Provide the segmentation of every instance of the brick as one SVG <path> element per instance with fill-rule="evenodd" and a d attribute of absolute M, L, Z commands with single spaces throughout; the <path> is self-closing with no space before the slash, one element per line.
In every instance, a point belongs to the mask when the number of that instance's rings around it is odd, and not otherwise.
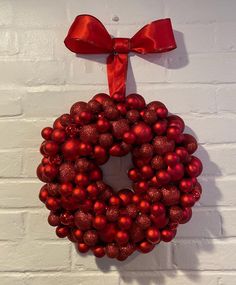
<path fill-rule="evenodd" d="M 203 188 L 203 194 L 201 198 L 200 203 L 202 206 L 235 206 L 236 204 L 236 197 L 235 188 L 236 178 L 232 177 L 216 178 L 218 177 L 209 178 L 211 177 L 201 177 L 200 180 L 201 184 Z"/>
<path fill-rule="evenodd" d="M 93 270 L 110 271 L 116 271 L 119 267 L 119 271 L 137 271 L 139 270 L 146 271 L 170 269 L 171 268 L 170 259 L 170 245 L 162 243 L 157 246 L 150 254 L 144 255 L 139 253 L 135 253 L 129 258 L 127 262 L 121 263 L 119 261 L 115 260 L 111 263 L 110 259 L 106 257 L 107 258 L 101 259 L 97 259 L 92 255 L 84 255 L 82 256 L 77 253 L 73 247 L 73 269 L 75 270 L 88 271 Z"/>
<path fill-rule="evenodd" d="M 27 227 L 27 235 L 30 239 L 41 240 L 49 240 L 54 239 L 58 240 L 58 238 L 55 233 L 55 228 L 54 228 L 48 224 L 47 219 L 50 212 L 46 209 L 44 207 L 43 212 L 29 212 L 28 214 Z"/>
<path fill-rule="evenodd" d="M 6 274 L 2 275 L 1 273 L 0 278 L 1 285 L 26 285 L 26 280 L 24 274 L 16 274 L 12 275 Z"/>
<path fill-rule="evenodd" d="M 52 60 L 53 58 L 54 40 L 55 36 L 53 31 L 41 30 L 26 30 L 28 31 L 23 31 L 18 33 L 19 35 L 19 40 L 20 50 L 18 58 L 22 59 L 33 60 Z"/>
<path fill-rule="evenodd" d="M 231 85 L 233 86 L 227 86 L 219 87 L 217 90 L 216 94 L 216 98 L 217 108 L 219 112 L 230 112 L 234 113 L 236 111 L 235 107 L 236 103 L 236 98 L 235 94 L 236 90 L 235 86 Z"/>
<path fill-rule="evenodd" d="M 0 120 L 0 130 L 2 135 L 0 143 L 0 148 L 4 148 L 8 147 L 8 148 L 31 147 L 29 148 L 35 147 L 39 148 L 42 139 L 40 134 L 43 127 L 47 126 L 52 124 L 52 120 L 48 121 L 44 120 L 29 120 L 20 119 L 16 120 Z"/>
<path fill-rule="evenodd" d="M 112 21 L 113 16 L 119 16 L 119 24 L 133 24 L 140 23 L 145 24 L 153 20 L 159 19 L 164 17 L 164 8 L 162 0 L 149 0 L 148 5 L 149 9 L 147 9 L 146 2 L 142 1 L 136 2 L 138 1 L 132 0 L 128 1 L 122 0 L 118 3 L 115 1 L 102 0 L 97 3 L 93 3 L 85 0 L 81 0 L 80 3 L 74 1 L 70 1 L 68 6 L 69 10 L 69 18 L 71 22 L 78 14 L 88 13 L 88 10 L 91 15 L 95 15 L 105 24 L 117 23 Z M 129 13 L 131 12 L 135 6 L 135 13 Z M 125 9 L 121 8 L 125 7 Z"/>
<path fill-rule="evenodd" d="M 215 146 L 209 146 L 199 147 L 199 149 L 196 154 L 202 161 L 204 167 L 203 174 L 206 175 L 210 175 L 216 177 L 218 177 L 224 175 L 228 175 L 235 174 L 235 164 L 236 148 L 233 144 L 233 146 L 223 145 Z"/>
<path fill-rule="evenodd" d="M 226 273 L 221 275 L 219 283 L 219 285 L 233 285 L 235 284 L 235 280 L 236 276 L 235 273 L 228 272 Z"/>
<path fill-rule="evenodd" d="M 69 78 L 68 77 L 67 82 L 70 84 L 99 84 L 103 83 L 104 85 L 107 81 L 106 76 L 106 66 L 105 64 L 106 60 L 106 56 L 102 55 L 97 55 L 81 56 L 81 55 L 77 57 L 75 56 L 74 55 L 73 60 L 71 63 L 71 69 L 70 67 L 71 74 L 68 74 Z"/>
<path fill-rule="evenodd" d="M 13 0 L 12 2 L 13 6 L 14 20 L 14 25 L 21 27 L 41 27 L 39 28 L 46 27 L 59 27 L 67 24 L 66 16 L 66 12 L 65 1 L 61 0 L 53 0 L 49 2 L 45 0 L 39 2 L 35 0 L 30 1 L 26 0 L 21 1 Z"/>
<path fill-rule="evenodd" d="M 221 217 L 219 211 L 217 211 L 217 209 L 212 210 L 198 209 L 194 208 L 196 209 L 193 209 L 193 214 L 192 218 L 189 223 L 182 225 L 178 228 L 178 232 L 177 237 L 180 238 L 203 238 L 220 237 L 221 235 Z"/>
<path fill-rule="evenodd" d="M 175 264 L 178 269 L 193 270 L 235 270 L 236 264 L 236 259 L 235 255 L 236 245 L 235 241 L 221 240 L 213 240 L 207 239 L 205 240 L 200 240 L 190 241 L 186 240 L 177 242 L 177 241 L 173 242 L 173 260 Z"/>
<path fill-rule="evenodd" d="M 11 56 L 16 54 L 19 52 L 18 41 L 16 32 L 10 31 L 0 31 L 0 56 Z"/>
<path fill-rule="evenodd" d="M 130 68 L 128 69 L 127 86 L 128 87 L 127 91 L 129 94 L 129 90 L 133 91 L 137 83 L 161 82 L 165 82 L 165 58 L 163 55 L 153 54 L 149 54 L 144 56 L 134 56 L 130 57 Z M 107 84 L 106 65 L 106 55 L 95 55 L 83 56 L 79 55 L 78 57 L 74 58 L 71 64 L 71 73 L 67 81 L 70 84 Z M 143 77 L 144 72 L 147 76 Z"/>
<path fill-rule="evenodd" d="M 187 54 L 179 55 L 177 50 L 170 53 L 168 57 L 168 63 L 167 82 L 177 82 L 181 83 L 185 82 L 190 83 L 230 83 L 235 81 L 235 74 L 231 71 L 236 69 L 236 56 L 233 54 L 217 53 L 219 54 L 199 54 L 189 55 L 187 59 Z M 222 74 L 222 69 L 224 71 Z"/>
<path fill-rule="evenodd" d="M 0 93 L 1 93 L 0 110 L 0 115 L 1 117 L 6 116 L 4 117 L 11 116 L 17 116 L 22 114 L 21 99 L 21 92 L 17 92 L 5 90 L 1 90 Z"/>
<path fill-rule="evenodd" d="M 208 24 L 216 21 L 220 22 L 229 21 L 235 21 L 235 16 L 233 10 L 235 3 L 233 0 L 228 0 L 226 6 L 224 1 L 218 0 L 195 1 L 193 0 L 167 0 L 165 2 L 166 10 L 166 14 L 172 19 L 174 23 L 204 23 Z"/>
<path fill-rule="evenodd" d="M 40 284 L 48 285 L 53 284 L 55 283 L 59 285 L 63 285 L 68 283 L 71 285 L 79 285 L 77 284 L 86 285 L 92 284 L 97 285 L 106 284 L 115 285 L 119 284 L 119 279 L 118 275 L 110 274 L 103 274 L 95 273 L 89 274 L 89 273 L 82 275 L 84 274 L 75 274 L 69 273 L 71 274 L 58 274 L 37 275 L 36 274 L 29 276 L 28 281 L 27 279 L 26 285 L 42 285 Z"/>
<path fill-rule="evenodd" d="M 236 210 L 234 209 L 229 209 L 231 208 L 225 210 L 221 210 L 222 222 L 222 226 L 223 236 L 226 237 L 235 237 L 236 235 Z"/>
<path fill-rule="evenodd" d="M 28 86 L 47 84 L 49 85 L 54 84 L 64 84 L 65 80 L 65 67 L 63 62 L 57 61 L 14 61 L 4 62 L 6 61 L 0 61 L 0 69 L 5 71 L 1 75 L 0 80 L 0 84 L 9 85 L 30 85 Z"/>
<path fill-rule="evenodd" d="M 76 102 L 81 100 L 87 102 L 96 94 L 100 92 L 104 92 L 105 87 L 101 86 L 80 86 L 76 89 L 68 90 L 66 88 L 60 87 L 56 88 L 56 90 L 50 90 L 38 91 L 37 89 L 34 91 L 30 91 L 24 94 L 22 100 L 23 109 L 25 117 L 42 117 L 40 118 L 49 117 L 58 117 L 64 113 L 68 113 L 72 105 Z"/>
<path fill-rule="evenodd" d="M 205 115 L 200 117 L 195 114 L 194 116 L 186 116 L 182 117 L 184 120 L 186 125 L 185 132 L 187 133 L 191 133 L 198 138 L 198 142 L 206 144 L 207 143 L 211 144 L 222 143 L 234 143 L 236 138 L 236 133 L 228 130 L 233 130 L 236 121 L 236 117 L 226 116 L 209 116 Z"/>
<path fill-rule="evenodd" d="M 13 15 L 12 3 L 8 1 L 1 1 L 0 6 L 0 26 L 6 26 L 11 24 L 12 23 Z"/>
<path fill-rule="evenodd" d="M 3 150 L 5 151 L 0 151 L 0 177 L 16 177 L 20 176 L 21 172 L 22 164 L 22 151 L 14 150 Z"/>
<path fill-rule="evenodd" d="M 23 169 L 22 173 L 24 177 L 31 178 L 36 178 L 36 170 L 41 161 L 42 157 L 42 156 L 38 150 L 37 150 L 28 149 L 24 151 L 23 164 Z"/>
<path fill-rule="evenodd" d="M 236 27 L 236 23 L 230 22 L 232 23 L 216 23 L 215 38 L 215 46 L 217 50 L 222 51 L 235 51 L 236 49 L 236 39 L 234 31 L 235 31 Z"/>
<path fill-rule="evenodd" d="M 147 86 L 143 87 L 143 86 L 138 87 L 138 91 L 145 97 L 146 102 L 158 100 L 164 103 L 170 112 L 177 114 L 181 114 L 198 113 L 198 114 L 205 113 L 215 113 L 216 111 L 215 88 L 208 86 L 207 87 L 201 86 L 194 86 L 189 85 L 185 86 L 177 86 L 171 84 L 167 86 L 157 86 L 153 87 Z M 175 103 L 178 102 L 178 104 Z"/>
<path fill-rule="evenodd" d="M 166 82 L 166 55 L 164 54 L 146 54 L 148 55 L 131 56 L 130 59 L 130 63 L 128 71 L 127 90 L 129 90 L 129 87 L 132 93 L 136 85 L 136 83 L 157 83 L 162 82 L 160 83 Z"/>
<path fill-rule="evenodd" d="M 2 229 L 0 232 L 0 239 L 1 241 L 5 240 L 9 240 L 12 241 L 22 239 L 24 235 L 24 213 L 22 212 L 0 212 L 0 228 Z"/>
<path fill-rule="evenodd" d="M 205 53 L 212 52 L 214 48 L 214 25 L 212 24 L 207 25 L 201 24 L 188 24 L 184 25 L 178 24 L 173 24 L 173 27 L 175 31 L 175 38 L 177 46 L 176 52 L 180 53 L 178 54 L 185 53 L 191 54 L 194 53 Z M 168 53 L 167 56 L 168 58 Z"/>
<path fill-rule="evenodd" d="M 70 262 L 69 261 L 69 247 L 68 243 L 58 242 L 43 242 L 45 243 L 28 241 L 23 243 L 1 243 L 0 270 L 1 272 L 6 271 L 17 271 L 21 272 L 28 271 L 38 271 L 45 270 L 43 271 L 58 270 L 65 270 L 69 269 Z"/>
<path fill-rule="evenodd" d="M 57 92 L 49 91 L 39 92 L 35 91 L 37 92 L 29 92 L 25 94 L 22 100 L 23 107 L 24 111 L 24 116 L 29 117 L 49 117 L 47 116 L 53 117 L 57 116 L 57 117 L 63 113 L 69 112 L 68 111 L 68 110 L 64 92 Z"/>
<path fill-rule="evenodd" d="M 210 285 L 218 285 L 217 281 L 219 280 L 219 276 L 216 275 L 216 272 L 214 275 L 210 273 L 202 273 L 199 279 L 199 272 L 190 272 L 170 271 L 163 271 L 159 272 L 134 272 L 122 273 L 120 285 L 130 284 L 133 285 L 145 284 L 154 285 L 158 284 L 173 285 L 183 285 L 181 284 L 196 285 L 194 284 L 203 285 L 207 284 Z"/>
<path fill-rule="evenodd" d="M 38 194 L 40 189 L 43 184 L 38 181 L 37 182 L 33 181 L 15 180 L 10 179 L 12 180 L 0 180 L 0 193 L 1 197 L 0 202 L 0 208 L 14 208 L 37 207 L 41 207 L 44 205 L 39 201 L 38 197 Z"/>

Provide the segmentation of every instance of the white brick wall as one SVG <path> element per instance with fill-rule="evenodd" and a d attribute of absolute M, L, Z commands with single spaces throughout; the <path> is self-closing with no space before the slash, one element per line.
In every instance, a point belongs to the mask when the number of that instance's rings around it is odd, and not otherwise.
<path fill-rule="evenodd" d="M 236 134 L 235 130 L 236 118 L 236 19 L 235 14 L 236 4 L 235 0 L 118 0 L 53 0 L 49 1 L 23 0 L 0 0 L 0 177 L 0 285 L 94 284 L 115 285 L 131 284 L 136 285 L 174 285 L 185 284 L 234 285 L 236 276 Z M 35 170 L 39 156 L 37 150 L 41 140 L 40 133 L 42 127 L 52 123 L 54 117 L 68 110 L 71 104 L 77 100 L 87 100 L 99 91 L 107 91 L 105 56 L 76 57 L 64 47 L 63 41 L 70 24 L 76 15 L 83 13 L 93 14 L 106 24 L 109 31 L 116 36 L 131 36 L 139 27 L 156 18 L 171 17 L 176 37 L 178 48 L 170 53 L 161 55 L 131 56 L 127 92 L 138 90 L 148 101 L 158 99 L 166 103 L 171 112 L 181 115 L 188 126 L 187 130 L 197 136 L 200 143 L 198 154 L 204 163 L 204 172 L 201 180 L 204 190 L 202 199 L 195 208 L 192 222 L 181 227 L 174 242 L 167 244 L 161 244 L 149 255 L 134 255 L 124 263 L 107 261 L 108 259 L 96 260 L 90 254 L 83 258 L 77 254 L 71 243 L 57 239 L 52 228 L 47 225 L 46 211 L 38 200 L 38 191 L 41 184 L 35 177 Z M 129 160 L 125 159 L 121 161 L 117 160 L 112 161 L 104 168 L 110 180 L 120 185 L 120 181 L 112 170 L 112 166 L 124 173 Z M 115 16 L 120 18 L 116 23 L 111 19 Z"/>

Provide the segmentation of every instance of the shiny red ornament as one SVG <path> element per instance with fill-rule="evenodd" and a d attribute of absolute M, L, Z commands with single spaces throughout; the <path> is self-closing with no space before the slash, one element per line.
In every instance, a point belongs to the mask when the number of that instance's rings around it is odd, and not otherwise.
<path fill-rule="evenodd" d="M 202 171 L 203 168 L 202 165 L 201 161 L 196 157 L 194 156 L 192 156 L 190 161 L 188 165 L 186 166 L 186 170 L 190 177 L 196 177 L 200 175 Z"/>
<path fill-rule="evenodd" d="M 193 184 L 192 179 L 188 178 L 185 178 L 181 180 L 179 184 L 179 189 L 183 192 L 187 193 L 191 192 L 193 188 Z"/>
<path fill-rule="evenodd" d="M 79 141 L 75 139 L 69 139 L 63 144 L 61 149 L 62 151 L 62 153 L 65 158 L 65 159 L 73 161 L 78 157 L 80 150 L 79 145 Z"/>
<path fill-rule="evenodd" d="M 93 251 L 94 256 L 98 258 L 102 258 L 105 254 L 105 250 L 103 246 L 98 246 L 94 247 L 92 251 Z"/>
<path fill-rule="evenodd" d="M 153 244 L 156 244 L 160 242 L 161 238 L 160 231 L 155 227 L 151 227 L 147 229 L 146 233 L 146 237 L 149 242 Z"/>
<path fill-rule="evenodd" d="M 174 230 L 167 229 L 163 229 L 161 232 L 161 240 L 165 242 L 170 242 L 174 237 L 176 233 L 176 231 Z"/>
<path fill-rule="evenodd" d="M 128 216 L 120 216 L 118 220 L 118 227 L 119 225 L 120 229 L 125 230 L 127 230 L 131 228 L 132 224 L 132 219 Z"/>
<path fill-rule="evenodd" d="M 193 154 L 198 147 L 194 136 L 184 133 L 185 123 L 179 116 L 169 114 L 167 107 L 159 101 L 154 101 L 147 104 L 142 96 L 135 93 L 125 96 L 125 86 L 129 51 L 143 54 L 151 52 L 163 52 L 176 48 L 169 19 L 158 20 L 147 25 L 130 39 L 110 37 L 105 28 L 97 19 L 88 15 L 82 15 L 77 17 L 68 34 L 65 43 L 70 50 L 77 53 L 109 53 L 107 61 L 108 79 L 110 96 L 104 93 L 96 94 L 88 103 L 80 101 L 72 105 L 69 113 L 63 114 L 53 122 L 53 126 L 44 128 L 41 133 L 44 140 L 39 149 L 43 157 L 37 171 L 38 178 L 45 183 L 39 194 L 39 198 L 50 211 L 48 221 L 51 226 L 56 227 L 56 233 L 59 238 L 67 238 L 77 246 L 78 252 L 85 253 L 91 250 L 96 257 L 106 256 L 122 261 L 126 259 L 136 250 L 145 253 L 149 252 L 161 241 L 169 242 L 174 238 L 179 224 L 183 224 L 189 221 L 192 215 L 191 207 L 201 198 L 202 189 L 196 178 L 202 171 L 202 163 Z M 127 172 L 131 185 L 124 189 L 115 189 L 104 182 L 106 178 L 101 165 L 106 163 L 111 156 L 121 157 L 131 155 L 131 164 Z"/>
<path fill-rule="evenodd" d="M 106 225 L 107 224 L 107 220 L 105 216 L 102 215 L 98 215 L 94 217 L 93 220 L 93 227 L 98 230 L 99 230 L 103 229 Z"/>
<path fill-rule="evenodd" d="M 181 196 L 180 201 L 182 206 L 185 207 L 193 207 L 196 201 L 193 195 L 191 194 L 184 194 L 182 195 Z"/>
<path fill-rule="evenodd" d="M 136 137 L 136 143 L 138 144 L 142 144 L 150 142 L 152 138 L 153 137 L 151 128 L 146 123 L 142 122 L 138 123 L 137 123 L 132 127 L 132 131 Z"/>
<path fill-rule="evenodd" d="M 115 241 L 116 241 L 118 245 L 123 245 L 127 244 L 128 240 L 129 240 L 129 236 L 127 232 L 122 230 L 121 230 L 117 231 L 117 232 L 115 236 Z"/>
<path fill-rule="evenodd" d="M 89 251 L 89 246 L 82 242 L 83 243 L 78 243 L 77 246 L 78 251 L 81 253 L 85 253 Z"/>
<path fill-rule="evenodd" d="M 46 140 L 50 140 L 51 139 L 52 131 L 53 133 L 53 128 L 49 127 L 44 128 L 41 132 L 41 136 Z"/>
<path fill-rule="evenodd" d="M 155 245 L 147 241 L 144 241 L 140 243 L 137 247 L 138 250 L 143 253 L 148 253 L 154 249 Z"/>
<path fill-rule="evenodd" d="M 54 227 L 58 226 L 60 224 L 60 220 L 59 216 L 55 214 L 53 213 L 54 212 L 50 213 L 48 217 L 48 221 L 49 225 L 50 225 Z"/>
<path fill-rule="evenodd" d="M 60 129 L 57 129 L 53 130 L 53 131 L 51 135 L 52 140 L 56 142 L 57 143 L 63 143 L 66 139 L 66 132 L 64 130 Z"/>
<path fill-rule="evenodd" d="M 56 229 L 56 235 L 60 238 L 65 238 L 69 233 L 69 228 L 65 226 L 58 226 Z"/>
<path fill-rule="evenodd" d="M 106 132 L 110 129 L 111 125 L 109 121 L 107 119 L 103 118 L 99 118 L 96 124 L 97 129 L 100 133 L 104 133 Z"/>

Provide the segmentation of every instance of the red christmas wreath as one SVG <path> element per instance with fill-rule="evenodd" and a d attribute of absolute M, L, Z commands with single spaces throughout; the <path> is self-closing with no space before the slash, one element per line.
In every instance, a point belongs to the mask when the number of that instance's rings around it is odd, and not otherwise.
<path fill-rule="evenodd" d="M 40 149 L 43 159 L 37 170 L 38 178 L 46 183 L 41 189 L 39 195 L 40 199 L 50 211 L 48 219 L 50 225 L 56 227 L 56 234 L 62 238 L 66 237 L 77 245 L 79 252 L 86 253 L 90 248 L 96 257 L 106 256 L 120 260 L 124 260 L 136 250 L 145 253 L 150 252 L 160 241 L 169 242 L 175 237 L 178 225 L 189 221 L 192 214 L 191 207 L 201 198 L 201 187 L 196 178 L 202 172 L 202 165 L 200 160 L 192 154 L 197 150 L 197 142 L 193 136 L 183 133 L 185 126 L 184 121 L 176 115 L 168 115 L 168 110 L 163 103 L 156 101 L 146 104 L 144 98 L 137 94 L 131 94 L 125 97 L 125 82 L 127 66 L 127 55 L 129 51 L 142 52 L 162 52 L 176 48 L 171 25 L 169 19 L 155 21 L 141 29 L 132 39 L 111 39 L 104 27 L 96 18 L 86 15 L 77 17 L 71 28 L 65 41 L 68 48 L 75 52 L 86 53 L 112 53 L 108 58 L 108 77 L 111 96 L 101 93 L 96 95 L 88 102 L 77 102 L 71 108 L 69 114 L 64 114 L 55 120 L 53 127 L 47 127 L 42 130 L 43 142 Z M 122 157 L 131 152 L 133 167 L 127 171 L 131 182 L 131 188 L 117 191 L 103 181 L 103 172 L 99 166 L 107 162 L 110 156 Z"/>

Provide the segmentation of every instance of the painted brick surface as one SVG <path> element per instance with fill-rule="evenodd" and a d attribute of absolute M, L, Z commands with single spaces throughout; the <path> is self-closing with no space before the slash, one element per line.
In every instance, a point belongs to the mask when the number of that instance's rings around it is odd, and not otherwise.
<path fill-rule="evenodd" d="M 191 0 L 102 0 L 98 1 L 84 0 L 41 0 L 1 0 L 0 8 L 0 152 L 0 285 L 6 285 L 77 284 L 88 285 L 92 284 L 109 285 L 175 285 L 182 284 L 195 285 L 234 285 L 236 276 L 236 134 L 235 130 L 236 118 L 236 41 L 235 33 L 236 23 L 235 13 L 236 5 L 235 0 L 207 0 L 203 1 Z M 68 111 L 73 102 L 82 100 L 87 101 L 96 93 L 108 91 L 106 75 L 106 55 L 98 55 L 77 57 L 65 48 L 63 41 L 69 27 L 75 16 L 83 13 L 94 14 L 106 25 L 109 32 L 114 36 L 127 37 L 131 36 L 143 25 L 157 18 L 171 17 L 178 48 L 166 54 L 139 56 L 135 55 L 130 57 L 127 85 L 127 93 L 136 91 L 143 95 L 147 102 L 157 99 L 165 103 L 172 113 L 180 114 L 186 122 L 186 131 L 197 135 L 200 145 L 197 154 L 204 162 L 204 171 L 201 180 L 204 192 L 201 200 L 195 207 L 192 221 L 180 227 L 176 239 L 170 244 L 160 243 L 152 253 L 145 255 L 136 254 L 123 263 L 106 259 L 96 260 L 91 254 L 84 257 L 78 254 L 71 243 L 56 238 L 53 228 L 47 225 L 47 211 L 38 200 L 38 194 L 41 184 L 36 178 L 35 169 L 39 159 L 40 130 L 45 126 L 50 126 L 56 117 Z M 131 160 L 127 157 L 122 159 L 113 159 L 103 166 L 107 182 L 116 187 L 124 187 L 130 184 L 125 174 Z"/>

